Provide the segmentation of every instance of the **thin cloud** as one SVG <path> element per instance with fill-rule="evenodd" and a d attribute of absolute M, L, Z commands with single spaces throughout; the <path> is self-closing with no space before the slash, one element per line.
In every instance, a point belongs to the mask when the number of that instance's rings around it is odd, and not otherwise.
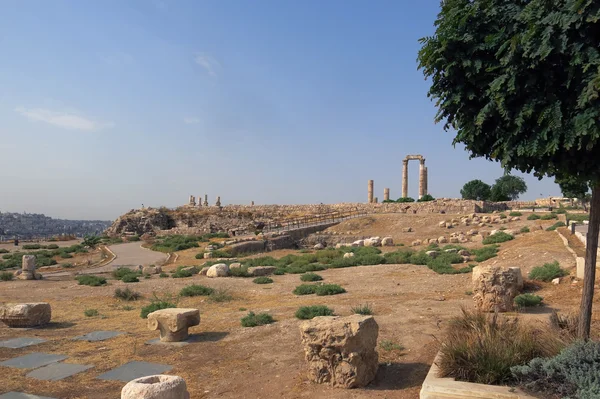
<path fill-rule="evenodd" d="M 37 108 L 28 109 L 23 107 L 18 107 L 14 110 L 21 115 L 31 120 L 44 122 L 49 124 L 55 126 L 71 130 L 93 131 L 108 128 L 115 126 L 111 123 L 101 123 L 73 113 L 51 111 L 47 109 Z"/>
<path fill-rule="evenodd" d="M 185 118 L 184 119 L 184 123 L 189 124 L 196 124 L 200 123 L 201 120 L 199 118 L 195 117 L 187 117 Z"/>
<path fill-rule="evenodd" d="M 194 57 L 194 62 L 198 65 L 205 69 L 208 74 L 212 77 L 218 77 L 218 72 L 221 67 L 220 63 L 216 59 L 209 55 L 204 53 L 200 53 Z"/>

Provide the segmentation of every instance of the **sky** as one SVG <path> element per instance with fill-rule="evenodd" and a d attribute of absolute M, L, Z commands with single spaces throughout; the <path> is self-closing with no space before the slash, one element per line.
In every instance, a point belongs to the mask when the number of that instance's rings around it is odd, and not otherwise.
<path fill-rule="evenodd" d="M 367 180 L 375 180 L 375 195 L 382 201 L 384 188 L 389 186 L 392 198 L 401 197 L 402 159 L 409 154 L 423 154 L 428 168 L 429 192 L 435 197 L 459 197 L 462 184 L 476 178 L 491 184 L 504 173 L 499 164 L 481 159 L 470 160 L 465 148 L 452 146 L 453 135 L 434 122 L 436 108 L 427 96 L 428 83 L 417 68 L 418 39 L 434 32 L 433 24 L 439 8 L 439 0 L 358 0 L 248 1 L 142 0 L 64 1 L 0 0 L 0 212 L 28 212 L 69 219 L 113 219 L 133 208 L 184 205 L 190 195 L 207 196 L 212 204 L 219 195 L 223 204 L 299 204 L 367 201 Z M 523 175 L 530 190 L 520 198 L 525 200 L 561 194 L 553 180 Z M 418 197 L 418 161 L 409 163 L 409 196 Z"/>

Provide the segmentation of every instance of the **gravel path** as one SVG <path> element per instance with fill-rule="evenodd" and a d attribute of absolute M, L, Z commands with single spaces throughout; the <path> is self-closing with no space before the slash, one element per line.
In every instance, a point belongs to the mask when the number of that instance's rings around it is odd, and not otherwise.
<path fill-rule="evenodd" d="M 167 258 L 167 254 L 157 252 L 141 247 L 140 242 L 131 242 L 133 243 L 118 244 L 107 247 L 117 256 L 115 260 L 104 266 L 91 269 L 87 269 L 82 273 L 89 274 L 109 272 L 119 267 L 126 266 L 149 265 L 165 261 Z"/>

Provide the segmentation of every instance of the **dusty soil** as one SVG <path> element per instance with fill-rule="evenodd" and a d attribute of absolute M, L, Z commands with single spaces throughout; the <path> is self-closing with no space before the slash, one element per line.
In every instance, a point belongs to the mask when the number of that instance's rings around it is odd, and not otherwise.
<path fill-rule="evenodd" d="M 60 398 L 117 398 L 124 383 L 96 380 L 97 375 L 134 360 L 164 363 L 174 367 L 169 373 L 185 377 L 192 398 L 417 398 L 423 380 L 434 357 L 448 319 L 460 312 L 461 307 L 471 308 L 471 275 L 438 275 L 424 266 L 404 265 L 377 265 L 319 271 L 325 282 L 340 284 L 348 291 L 344 294 L 326 297 L 292 295 L 292 290 L 301 283 L 298 275 L 273 276 L 274 284 L 254 285 L 252 279 L 236 278 L 211 279 L 197 275 L 190 278 L 178 279 L 152 277 L 133 284 L 111 280 L 109 286 L 101 287 L 78 286 L 74 280 L 52 280 L 0 282 L 0 302 L 48 301 L 53 307 L 53 323 L 47 328 L 19 331 L 0 327 L 0 340 L 21 336 L 36 336 L 49 340 L 39 345 L 22 349 L 0 348 L 0 361 L 33 352 L 45 352 L 69 355 L 68 362 L 95 365 L 92 369 L 59 382 L 44 382 L 26 378 L 27 371 L 2 367 L 2 391 L 19 391 Z M 371 306 L 380 327 L 379 342 L 388 341 L 401 345 L 405 349 L 387 351 L 379 347 L 380 367 L 375 381 L 366 389 L 344 390 L 312 384 L 307 380 L 299 331 L 300 321 L 294 318 L 295 311 L 302 305 L 323 304 L 333 308 L 338 315 L 349 315 L 353 306 L 367 303 Z M 204 297 L 182 298 L 177 306 L 200 308 L 202 320 L 200 326 L 190 329 L 191 333 L 198 334 L 199 341 L 182 348 L 144 345 L 146 341 L 158 337 L 158 332 L 146 330 L 146 321 L 139 317 L 140 310 L 154 294 L 161 296 L 176 295 L 180 289 L 192 283 L 228 290 L 235 297 L 231 302 L 211 303 Z M 557 260 L 574 275 L 575 261 L 556 233 L 537 230 L 502 244 L 499 256 L 487 261 L 505 266 L 521 266 L 524 276 L 536 265 Z M 417 215 L 378 215 L 373 223 L 364 227 L 366 235 L 391 235 L 400 242 L 442 235 L 436 219 L 448 219 L 449 215 L 431 215 L 422 224 Z M 521 316 L 543 320 L 554 309 L 566 312 L 577 310 L 582 283 L 567 276 L 558 286 L 542 283 L 537 293 L 543 297 L 547 306 Z M 268 312 L 277 320 L 275 324 L 254 328 L 241 328 L 239 319 L 249 311 Z M 128 333 L 104 342 L 90 343 L 70 339 L 95 330 L 116 330 Z M 145 295 L 140 301 L 126 303 L 112 298 L 115 288 L 127 286 Z M 193 257 L 200 249 L 181 251 L 177 264 L 202 264 Z M 522 221 L 506 226 L 513 229 L 526 225 L 542 225 L 539 221 Z M 405 237 L 397 231 L 408 224 L 417 230 Z M 89 308 L 97 309 L 101 316 L 88 318 L 82 313 Z M 268 255 L 281 256 L 294 251 L 275 251 Z M 594 318 L 600 320 L 600 307 L 596 302 Z"/>

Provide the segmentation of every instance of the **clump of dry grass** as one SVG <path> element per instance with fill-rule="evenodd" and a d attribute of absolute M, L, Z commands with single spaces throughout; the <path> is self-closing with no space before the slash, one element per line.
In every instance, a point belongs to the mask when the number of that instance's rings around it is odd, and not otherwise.
<path fill-rule="evenodd" d="M 550 329 L 546 326 L 523 324 L 517 317 L 506 317 L 496 314 L 487 314 L 479 312 L 471 312 L 463 309 L 461 315 L 450 320 L 441 349 L 441 358 L 438 364 L 440 372 L 440 377 L 451 377 L 459 380 L 487 384 L 504 384 L 512 382 L 514 377 L 511 372 L 511 367 L 525 364 L 537 357 L 548 357 L 556 355 L 566 345 L 566 341 L 556 329 Z"/>

